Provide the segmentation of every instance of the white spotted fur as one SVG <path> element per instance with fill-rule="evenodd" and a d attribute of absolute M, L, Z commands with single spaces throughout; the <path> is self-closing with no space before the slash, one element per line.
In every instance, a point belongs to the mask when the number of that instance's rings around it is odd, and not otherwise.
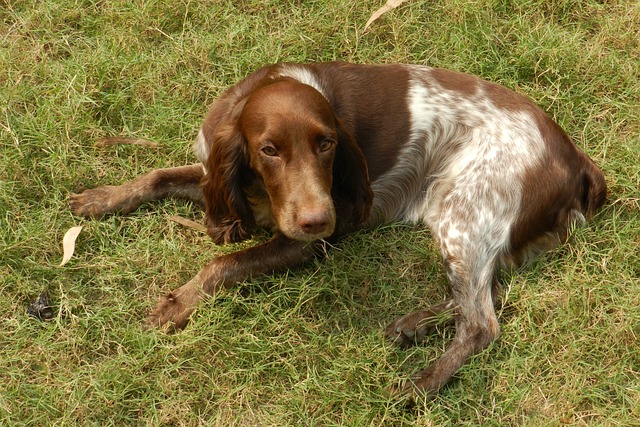
<path fill-rule="evenodd" d="M 446 251 L 453 245 L 473 246 L 487 253 L 482 258 L 498 255 L 508 246 L 510 226 L 516 221 L 520 208 L 521 182 L 524 171 L 540 162 L 545 149 L 540 133 L 531 116 L 525 112 L 516 113 L 503 110 L 493 105 L 480 85 L 474 98 L 462 97 L 460 93 L 439 87 L 429 76 L 430 67 L 413 66 L 411 83 L 407 101 L 411 116 L 411 138 L 402 149 L 395 167 L 371 184 L 375 194 L 370 225 L 400 220 L 429 226 Z M 465 221 L 455 221 L 464 213 Z"/>

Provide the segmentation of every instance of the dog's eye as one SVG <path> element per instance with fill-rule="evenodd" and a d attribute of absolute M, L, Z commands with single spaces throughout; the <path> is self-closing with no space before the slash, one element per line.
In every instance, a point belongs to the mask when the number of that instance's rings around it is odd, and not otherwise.
<path fill-rule="evenodd" d="M 327 151 L 333 147 L 335 143 L 335 141 L 329 139 L 326 139 L 322 140 L 319 146 L 320 151 L 323 152 Z"/>
<path fill-rule="evenodd" d="M 278 152 L 276 148 L 272 146 L 266 146 L 262 148 L 262 152 L 266 155 L 271 157 L 279 155 L 278 154 Z"/>

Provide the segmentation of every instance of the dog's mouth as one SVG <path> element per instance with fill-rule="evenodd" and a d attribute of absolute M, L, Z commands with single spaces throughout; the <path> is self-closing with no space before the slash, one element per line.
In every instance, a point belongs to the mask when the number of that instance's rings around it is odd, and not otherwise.
<path fill-rule="evenodd" d="M 335 208 L 332 203 L 330 206 L 326 206 L 319 208 L 305 208 L 297 210 L 288 215 L 284 214 L 282 220 L 278 220 L 278 224 L 281 232 L 289 238 L 300 241 L 312 241 L 322 239 L 330 236 L 334 233 L 336 222 Z"/>

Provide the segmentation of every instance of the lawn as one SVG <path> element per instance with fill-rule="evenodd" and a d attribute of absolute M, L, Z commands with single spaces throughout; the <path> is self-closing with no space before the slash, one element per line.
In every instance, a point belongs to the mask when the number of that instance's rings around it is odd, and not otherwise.
<path fill-rule="evenodd" d="M 408 1 L 364 29 L 365 22 L 383 1 L 67 0 L 1 0 L 0 5 L 0 293 L 0 425 L 323 426 L 549 426 L 566 425 L 617 426 L 637 425 L 640 414 L 640 4 L 635 0 Z M 134 213 L 93 222 L 74 217 L 68 207 L 68 195 L 83 188 L 122 182 L 154 168 L 181 165 L 194 160 L 189 149 L 209 104 L 228 87 L 259 66 L 276 61 L 321 61 L 338 59 L 366 63 L 410 62 L 469 72 L 511 88 L 539 103 L 602 168 L 609 186 L 609 202 L 586 227 L 575 231 L 570 243 L 548 253 L 527 267 L 503 274 L 504 300 L 499 309 L 501 338 L 466 365 L 435 399 L 409 408 L 385 393 L 388 386 L 429 364 L 442 353 L 453 331 L 445 329 L 416 348 L 403 351 L 384 341 L 382 328 L 395 317 L 446 298 L 447 285 L 439 255 L 427 231 L 399 224 L 349 236 L 326 259 L 283 274 L 260 278 L 212 298 L 199 308 L 185 331 L 172 335 L 142 330 L 141 323 L 159 296 L 189 280 L 209 259 L 267 238 L 266 232 L 245 245 L 215 246 L 205 234 L 169 220 L 175 215 L 202 222 L 199 206 L 172 200 L 146 205 Z M 44 322 L 27 315 L 28 306 L 47 289 L 55 314 Z M 83 225 L 72 261 L 61 267 L 63 234 L 75 225 Z M 157 147 L 126 144 L 101 147 L 95 142 L 112 136 L 153 140 Z"/>

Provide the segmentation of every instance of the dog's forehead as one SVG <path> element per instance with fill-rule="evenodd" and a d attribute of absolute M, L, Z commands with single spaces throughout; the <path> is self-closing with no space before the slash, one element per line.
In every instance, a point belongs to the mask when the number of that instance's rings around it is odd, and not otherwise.
<path fill-rule="evenodd" d="M 284 110 L 291 110 L 295 111 L 301 108 L 319 110 L 323 110 L 330 109 L 329 103 L 323 95 L 315 88 L 305 83 L 296 80 L 292 78 L 282 77 L 273 80 L 261 87 L 257 89 L 248 97 L 247 104 L 247 108 L 256 108 L 263 110 L 277 112 Z"/>
<path fill-rule="evenodd" d="M 249 134 L 260 134 L 278 132 L 307 131 L 333 129 L 335 125 L 333 110 L 324 96 L 313 87 L 290 78 L 285 78 L 273 82 L 255 90 L 248 98 L 241 115 L 240 121 L 244 131 Z"/>

